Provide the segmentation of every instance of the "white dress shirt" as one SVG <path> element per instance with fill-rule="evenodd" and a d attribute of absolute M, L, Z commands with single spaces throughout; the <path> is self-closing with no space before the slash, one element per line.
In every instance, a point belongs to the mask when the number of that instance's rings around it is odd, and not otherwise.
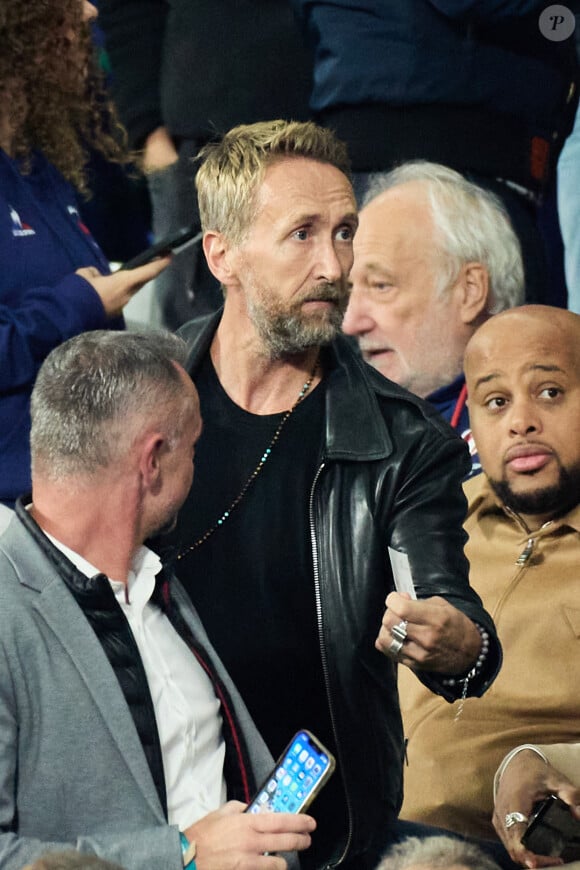
<path fill-rule="evenodd" d="M 164 613 L 150 601 L 154 588 L 156 575 L 161 569 L 161 563 L 157 555 L 142 545 L 134 558 L 127 584 L 108 579 L 133 633 L 145 670 L 154 707 L 161 746 L 168 803 L 168 821 L 183 830 L 226 801 L 226 787 L 223 770 L 225 753 L 220 706 L 211 682 L 193 654 L 175 630 Z M 88 578 L 100 573 L 98 569 L 50 535 L 47 535 L 57 548 Z"/>

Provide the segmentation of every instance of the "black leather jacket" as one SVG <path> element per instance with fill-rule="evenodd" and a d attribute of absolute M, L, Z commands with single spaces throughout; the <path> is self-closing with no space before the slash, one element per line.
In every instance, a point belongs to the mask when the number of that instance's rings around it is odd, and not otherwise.
<path fill-rule="evenodd" d="M 385 608 L 385 596 L 394 588 L 387 546 L 407 552 L 419 599 L 440 594 L 486 629 L 490 635 L 490 651 L 481 674 L 468 684 L 468 695 L 482 695 L 500 668 L 501 650 L 492 621 L 468 582 L 468 563 L 462 551 L 466 536 L 462 528 L 466 507 L 461 484 L 470 464 L 464 443 L 429 405 L 386 379 L 365 364 L 347 339 L 340 335 L 329 350 L 330 363 L 326 375 L 326 437 L 317 472 L 311 487 L 309 505 L 314 581 L 317 601 L 320 649 L 340 767 L 344 782 L 350 822 L 346 846 L 349 856 L 388 839 L 387 827 L 396 818 L 401 804 L 404 743 L 397 693 L 395 664 L 373 647 Z M 208 350 L 220 318 L 220 313 L 193 320 L 179 331 L 191 347 L 187 367 L 193 379 L 202 358 Z M 435 692 L 452 701 L 461 694 L 462 684 L 451 689 L 442 685 L 442 675 L 423 673 L 419 678 Z"/>

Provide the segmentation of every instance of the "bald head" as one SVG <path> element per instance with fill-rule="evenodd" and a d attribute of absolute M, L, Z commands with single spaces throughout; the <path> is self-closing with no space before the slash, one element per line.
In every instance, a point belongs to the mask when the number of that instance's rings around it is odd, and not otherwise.
<path fill-rule="evenodd" d="M 498 495 L 532 527 L 565 512 L 578 503 L 580 487 L 580 316 L 565 310 L 544 306 L 523 306 L 500 314 L 484 323 L 467 344 L 464 365 L 468 390 L 471 427 L 483 467 Z"/>
<path fill-rule="evenodd" d="M 489 360 L 497 347 L 501 350 L 517 343 L 529 347 L 538 355 L 562 352 L 570 356 L 570 363 L 576 367 L 580 366 L 580 316 L 564 309 L 541 305 L 528 305 L 505 311 L 484 323 L 468 342 L 465 353 L 464 366 L 468 387 L 473 388 L 477 378 L 483 375 L 484 360 Z"/>

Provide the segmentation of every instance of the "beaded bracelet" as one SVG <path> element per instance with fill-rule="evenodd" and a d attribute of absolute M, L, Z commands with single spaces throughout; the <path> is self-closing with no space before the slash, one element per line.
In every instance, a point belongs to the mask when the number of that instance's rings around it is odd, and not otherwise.
<path fill-rule="evenodd" d="M 481 638 L 481 645 L 478 657 L 474 665 L 469 670 L 465 676 L 461 677 L 457 676 L 448 678 L 442 680 L 443 685 L 452 687 L 460 683 L 464 683 L 464 687 L 468 681 L 474 679 L 476 675 L 480 673 L 487 658 L 489 650 L 489 634 L 481 625 L 475 622 L 474 623 L 480 634 Z"/>
<path fill-rule="evenodd" d="M 472 680 L 481 672 L 486 661 L 490 646 L 489 632 L 478 623 L 473 622 L 481 635 L 481 645 L 478 657 L 475 663 L 469 670 L 465 676 L 458 676 L 442 679 L 442 685 L 449 687 L 454 687 L 462 682 L 463 686 L 459 707 L 455 716 L 455 722 L 459 718 L 462 712 L 467 695 L 468 687 L 470 680 Z"/>

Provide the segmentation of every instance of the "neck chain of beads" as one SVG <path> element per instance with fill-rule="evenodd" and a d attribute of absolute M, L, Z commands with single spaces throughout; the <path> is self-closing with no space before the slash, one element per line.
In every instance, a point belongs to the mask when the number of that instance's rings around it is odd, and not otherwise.
<path fill-rule="evenodd" d="M 319 364 L 319 355 L 317 355 L 313 368 L 308 379 L 303 385 L 296 400 L 290 409 L 284 413 L 269 444 L 265 450 L 256 466 L 249 476 L 238 494 L 213 526 L 208 529 L 200 538 L 191 545 L 180 551 L 176 558 L 178 561 L 201 546 L 214 532 L 224 524 L 243 499 L 250 487 L 262 470 L 270 456 L 274 447 L 278 440 L 285 425 L 297 407 L 302 401 L 310 389 L 316 374 Z"/>

